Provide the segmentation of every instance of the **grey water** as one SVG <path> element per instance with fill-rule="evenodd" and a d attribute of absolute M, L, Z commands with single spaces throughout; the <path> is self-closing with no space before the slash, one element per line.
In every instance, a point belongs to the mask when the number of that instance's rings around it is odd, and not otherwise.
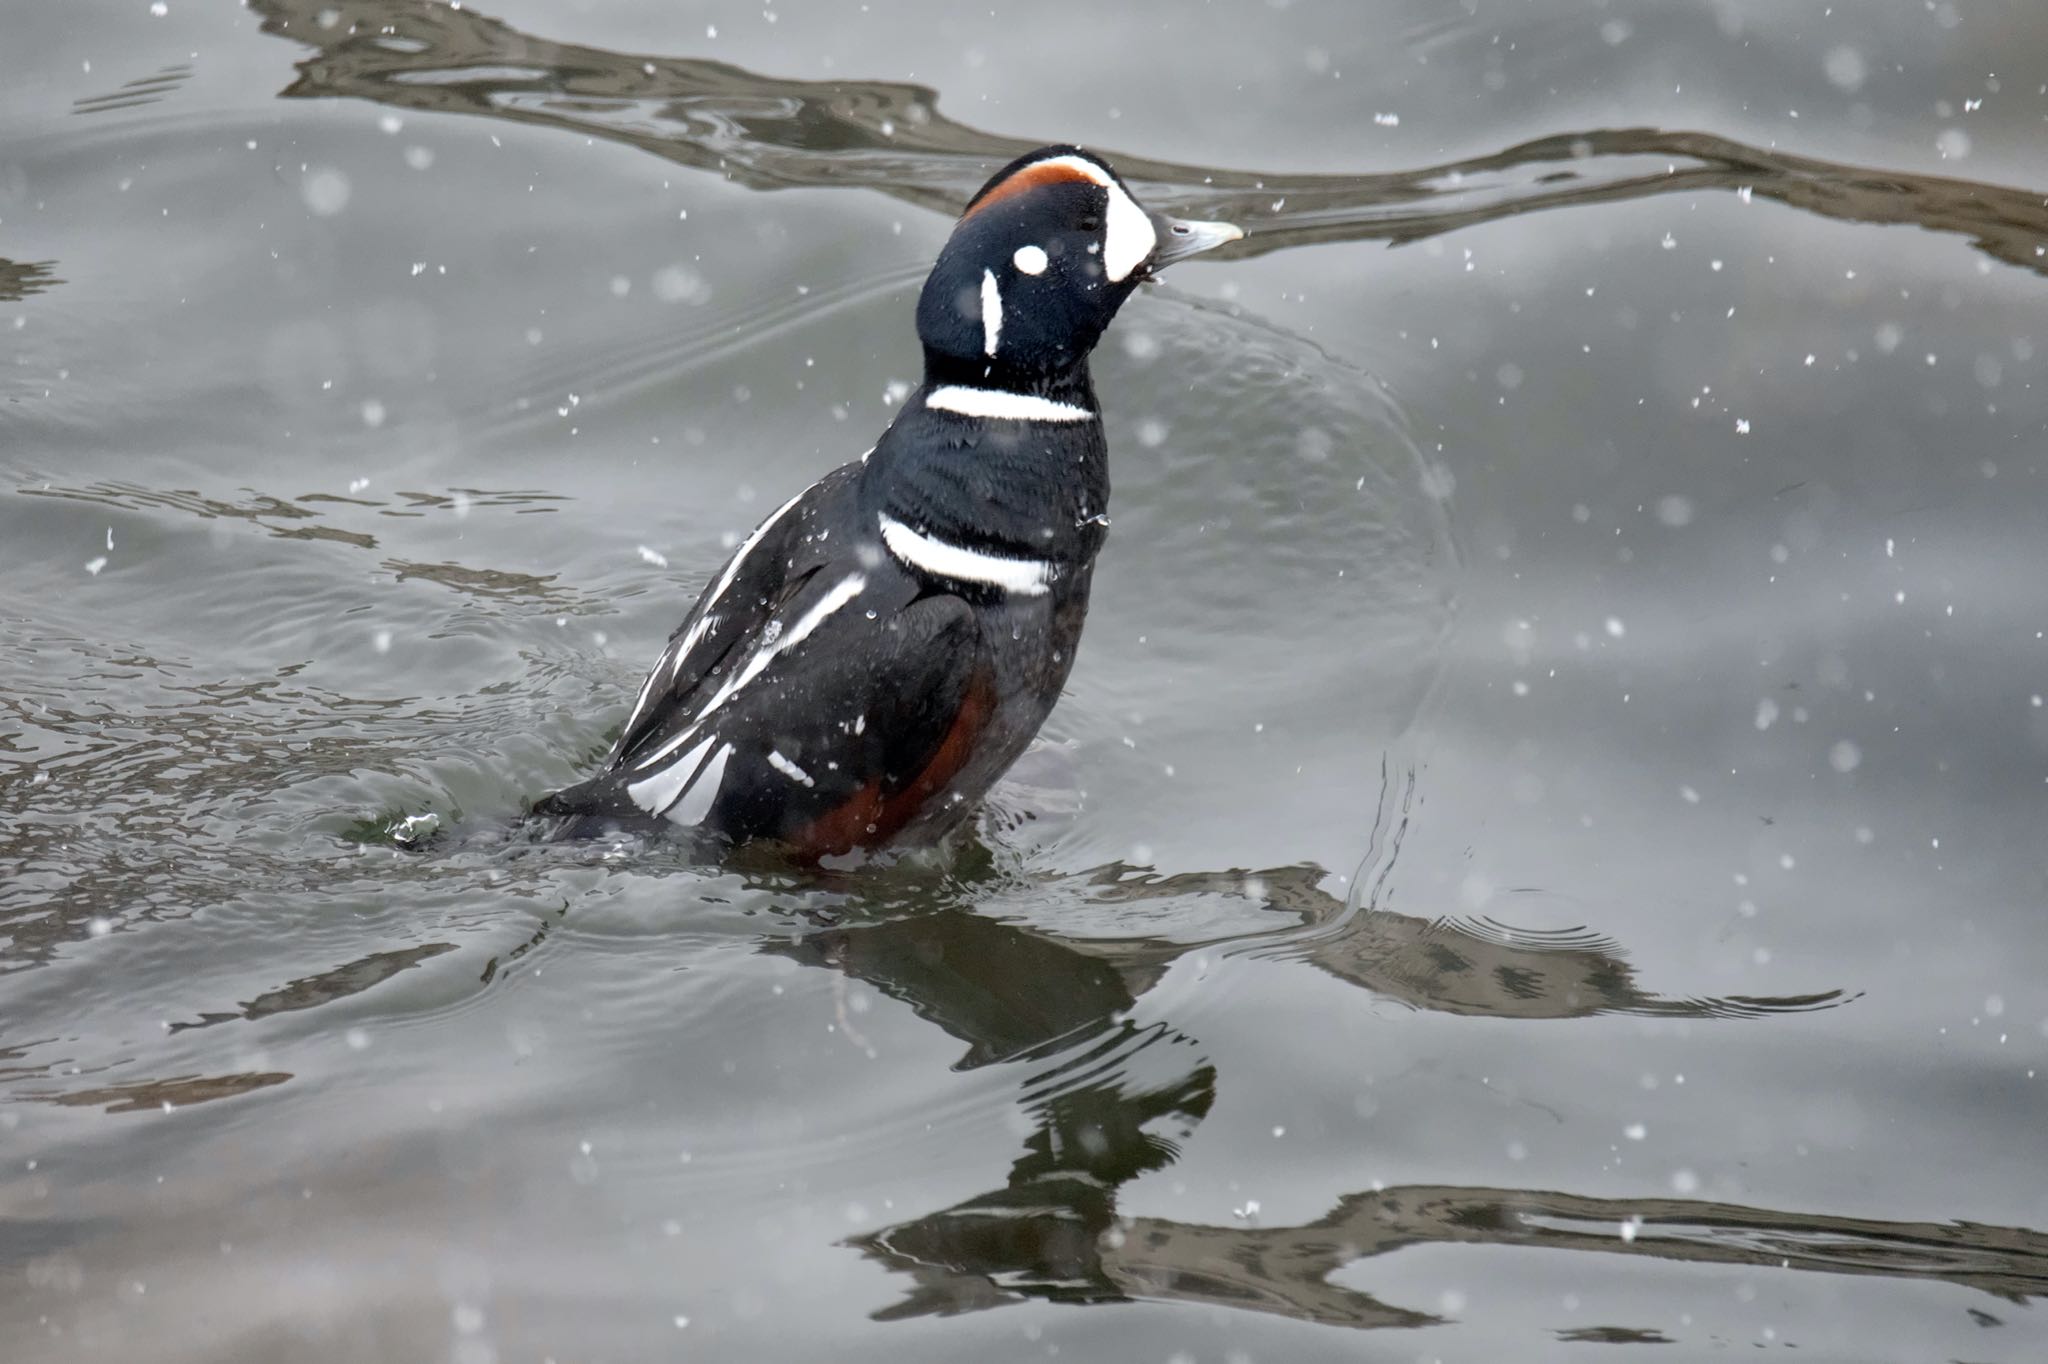
<path fill-rule="evenodd" d="M 249 2 L 0 3 L 0 1335 L 8 1361 L 1043 1359 L 1192 1361 L 1713 1359 L 2034 1361 L 2048 1356 L 2048 590 L 2048 12 L 2033 4 L 1299 0 L 1081 5 Z M 1155 207 L 1242 222 L 1252 235 L 1135 298 L 1097 359 L 1117 491 L 1079 665 L 1040 742 L 948 847 L 830 874 L 628 840 L 540 847 L 501 832 L 602 753 L 668 630 L 761 515 L 871 442 L 918 371 L 910 305 L 952 213 L 995 165 L 1052 139 L 1102 150 Z"/>

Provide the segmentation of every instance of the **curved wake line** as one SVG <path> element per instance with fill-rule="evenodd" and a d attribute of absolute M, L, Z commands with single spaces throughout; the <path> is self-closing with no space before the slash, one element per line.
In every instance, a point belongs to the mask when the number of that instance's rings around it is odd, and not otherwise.
<path fill-rule="evenodd" d="M 465 113 L 618 141 L 752 188 L 844 187 L 874 189 L 927 210 L 955 214 L 992 169 L 1038 144 L 976 130 L 938 113 L 936 90 L 907 82 L 779 79 L 707 59 L 626 54 L 535 37 L 469 10 L 394 0 L 251 0 L 265 31 L 313 47 L 285 98 L 351 97 L 423 112 Z M 1251 225 L 1252 236 L 1217 251 L 1218 257 L 1241 257 L 1325 242 L 1377 240 L 1400 244 L 1528 212 L 1706 190 L 1747 192 L 1823 218 L 1959 234 L 1995 260 L 2048 275 L 2048 206 L 2038 192 L 1946 177 L 1849 165 L 1750 145 L 1709 132 L 1624 127 L 1552 134 L 1481 156 L 1402 171 L 1366 174 L 1269 174 L 1166 162 L 1104 149 L 1147 201 Z"/>

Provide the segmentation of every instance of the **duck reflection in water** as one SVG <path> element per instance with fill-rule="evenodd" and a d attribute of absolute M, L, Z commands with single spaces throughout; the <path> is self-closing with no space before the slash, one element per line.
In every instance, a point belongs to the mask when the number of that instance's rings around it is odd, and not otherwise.
<path fill-rule="evenodd" d="M 1118 1213 L 1118 1191 L 1135 1178 L 1170 1167 L 1215 1102 L 1218 1073 L 1199 1041 L 1166 1022 L 1135 1022 L 1132 1009 L 1189 945 L 1148 939 L 1069 938 L 961 908 L 898 903 L 878 917 L 762 944 L 767 950 L 865 982 L 967 1045 L 958 1067 L 1020 1066 L 1020 1102 L 1032 1125 L 1000 1188 L 850 1240 L 847 1244 L 913 1281 L 907 1295 L 873 1314 L 883 1320 L 953 1314 L 1035 1299 L 1075 1303 L 1155 1300 L 1228 1306 L 1352 1328 L 1429 1326 L 1444 1318 L 1331 1282 L 1333 1273 L 1362 1259 L 1421 1244 L 1519 1246 L 1955 1283 L 2015 1302 L 2048 1294 L 2048 1236 L 2030 1229 L 1861 1219 L 1682 1198 L 1597 1198 L 1547 1190 L 1412 1185 L 1344 1194 L 1324 1216 L 1296 1226 L 1207 1225 Z M 1118 864 L 1075 878 L 1090 901 L 1128 904 L 1181 896 L 1257 894 L 1259 908 L 1290 920 L 1282 931 L 1238 940 L 1279 946 L 1331 975 L 1418 1009 L 1517 1020 L 1581 1018 L 1604 1013 L 1729 1020 L 1825 1008 L 1845 1001 L 1838 991 L 1798 997 L 1673 999 L 1644 991 L 1614 943 L 1582 933 L 1531 936 L 1489 924 L 1346 909 L 1314 865 L 1163 877 Z"/>
<path fill-rule="evenodd" d="M 871 984 L 967 1045 L 960 1066 L 1016 1065 L 1032 1129 L 1000 1189 L 857 1238 L 850 1244 L 915 1284 L 882 1318 L 954 1313 L 1026 1299 L 1203 1301 L 1351 1327 L 1431 1325 L 1440 1319 L 1329 1282 L 1335 1269 L 1415 1244 L 1510 1245 L 1954 1283 L 2018 1303 L 2048 1293 L 2048 1236 L 2023 1228 L 1868 1220 L 1687 1199 L 1607 1199 L 1536 1190 L 1421 1185 L 1345 1194 L 1319 1219 L 1297 1226 L 1209 1226 L 1119 1214 L 1118 1191 L 1137 1176 L 1168 1167 L 1213 1105 L 1218 1076 L 1199 1041 L 1164 1023 L 1139 1026 L 1129 1012 L 1189 944 L 1078 939 L 928 902 L 762 946 Z M 403 110 L 467 115 L 611 140 L 764 190 L 796 186 L 873 189 L 930 210 L 953 213 L 985 172 L 1027 145 L 946 118 L 932 89 L 887 81 L 791 80 L 697 57 L 649 58 L 552 40 L 467 9 L 372 0 L 254 0 L 263 30 L 309 48 L 287 97 L 352 97 Z M 1998 185 L 1834 163 L 1701 132 L 1594 128 L 1557 134 L 1457 162 L 1366 174 L 1282 174 L 1116 157 L 1135 182 L 1188 210 L 1259 223 L 1241 255 L 1333 241 L 1409 242 L 1518 214 L 1706 191 L 1754 195 L 1824 219 L 1905 224 L 1958 235 L 1989 258 L 2041 273 L 2042 196 Z M 1830 1006 L 1842 997 L 1675 999 L 1643 992 L 1615 944 L 1586 934 L 1539 937 L 1487 924 L 1346 911 L 1316 867 L 1164 877 L 1118 865 L 1078 878 L 1091 904 L 1233 894 L 1292 917 L 1284 950 L 1333 976 L 1421 1010 L 1527 1021 L 1608 1014 L 1735 1019 Z M 1600 1329 L 1580 1340 L 1662 1339 Z"/>
<path fill-rule="evenodd" d="M 422 5 L 410 0 L 249 0 L 265 32 L 312 49 L 283 97 L 352 97 L 407 111 L 469 115 L 625 143 L 670 161 L 762 190 L 807 186 L 875 189 L 916 206 L 953 215 L 990 170 L 1034 145 L 959 122 L 940 110 L 937 90 L 890 80 L 806 80 L 752 71 L 710 58 L 619 52 L 525 32 L 472 6 Z M 2036 250 L 2048 225 L 2042 194 L 2015 187 L 1833 162 L 1706 132 L 1629 127 L 1577 129 L 1435 166 L 1337 175 L 1171 163 L 1118 151 L 1111 157 L 1134 187 L 1195 213 L 1257 224 L 1257 235 L 1231 249 L 1239 258 L 1321 242 L 1379 240 L 1402 244 L 1513 215 L 1647 197 L 1722 192 L 1775 201 L 1814 216 L 1857 222 L 1909 224 L 1962 237 L 1989 257 L 2036 274 L 2048 272 L 2048 258 Z"/>

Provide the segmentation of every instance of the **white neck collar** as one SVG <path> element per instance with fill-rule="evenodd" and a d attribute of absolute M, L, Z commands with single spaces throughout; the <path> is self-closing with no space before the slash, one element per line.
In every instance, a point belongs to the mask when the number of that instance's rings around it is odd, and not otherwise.
<path fill-rule="evenodd" d="M 1003 420 L 1057 422 L 1082 422 L 1095 420 L 1097 414 L 1085 408 L 1037 396 L 1000 390 L 950 385 L 932 390 L 925 398 L 926 407 L 963 415 Z"/>

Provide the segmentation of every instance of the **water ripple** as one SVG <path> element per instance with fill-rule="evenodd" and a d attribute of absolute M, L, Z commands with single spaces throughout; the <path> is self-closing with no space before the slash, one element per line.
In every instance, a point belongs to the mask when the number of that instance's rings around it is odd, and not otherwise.
<path fill-rule="evenodd" d="M 954 213 L 992 169 L 1040 142 L 985 133 L 940 114 L 934 89 L 904 82 L 788 80 L 705 59 L 627 54 L 541 38 L 471 10 L 380 0 L 255 0 L 265 30 L 315 48 L 284 95 L 302 98 L 348 96 L 419 111 L 476 114 L 610 138 L 763 190 L 814 185 L 870 188 L 934 211 Z M 1102 148 L 1146 199 L 1246 224 L 1252 233 L 1215 256 L 1249 256 L 1326 241 L 1411 241 L 1518 214 L 1709 189 L 1760 196 L 1817 216 L 1962 235 L 1991 258 L 2036 273 L 2048 273 L 2048 208 L 2038 192 L 1953 178 L 1841 164 L 1699 131 L 1619 128 L 1560 132 L 1518 143 L 1491 154 L 1397 172 L 1342 175 L 1256 172 L 1172 163 Z"/>

